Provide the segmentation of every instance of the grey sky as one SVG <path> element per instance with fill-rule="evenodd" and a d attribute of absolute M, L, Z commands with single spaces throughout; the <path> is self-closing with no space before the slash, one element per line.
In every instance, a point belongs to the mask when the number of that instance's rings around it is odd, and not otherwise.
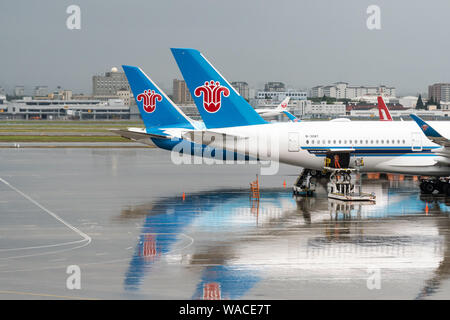
<path fill-rule="evenodd" d="M 192 0 L 136 1 L 60 0 L 48 1 L 2 0 L 0 5 L 0 86 L 10 89 L 19 84 L 29 87 L 40 84 L 47 85 L 52 89 L 58 85 L 80 92 L 91 93 L 91 76 L 125 64 L 138 65 L 159 84 L 164 88 L 171 88 L 172 78 L 182 78 L 170 52 L 169 47 L 192 47 L 198 49 L 231 81 L 243 80 L 255 87 L 261 87 L 265 81 L 285 81 L 290 87 L 307 89 L 315 85 L 343 81 L 353 84 L 377 85 L 381 83 L 396 86 L 400 94 L 426 92 L 428 84 L 439 82 L 450 82 L 450 1 L 374 0 L 318 1 L 270 0 Z M 67 30 L 66 25 L 66 9 L 71 3 L 81 6 L 81 30 Z M 366 9 L 371 3 L 381 7 L 381 30 L 369 31 L 366 26 Z"/>

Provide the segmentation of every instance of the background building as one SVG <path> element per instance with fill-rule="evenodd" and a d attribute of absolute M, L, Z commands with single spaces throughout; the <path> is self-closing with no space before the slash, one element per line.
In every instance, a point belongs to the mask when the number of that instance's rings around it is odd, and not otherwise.
<path fill-rule="evenodd" d="M 25 94 L 25 90 L 24 86 L 15 86 L 14 91 L 14 96 L 19 97 L 23 97 Z"/>
<path fill-rule="evenodd" d="M 264 91 L 269 92 L 282 92 L 286 91 L 285 84 L 282 82 L 268 82 L 265 84 Z"/>
<path fill-rule="evenodd" d="M 37 86 L 34 88 L 33 95 L 36 97 L 46 97 L 48 94 L 48 87 L 46 86 Z"/>
<path fill-rule="evenodd" d="M 306 104 L 305 107 L 304 114 L 316 118 L 343 116 L 346 115 L 346 105 L 341 103 L 329 104 L 325 102 L 318 103 L 314 103 Z"/>
<path fill-rule="evenodd" d="M 247 82 L 238 81 L 236 82 L 232 82 L 231 84 L 242 97 L 248 101 L 249 101 L 250 97 L 250 90 Z"/>
<path fill-rule="evenodd" d="M 117 95 L 117 91 L 122 90 L 126 90 L 130 91 L 130 87 L 129 87 L 127 79 L 124 72 L 119 72 L 117 68 L 113 67 L 110 72 L 106 72 L 105 75 L 96 75 L 92 77 L 93 89 L 93 97 L 102 96 L 109 97 Z"/>
<path fill-rule="evenodd" d="M 258 91 L 257 94 L 256 98 L 259 100 L 264 99 L 268 99 L 276 101 L 282 101 L 285 97 L 289 96 L 292 100 L 306 100 L 307 98 L 307 93 L 302 91 L 295 91 L 290 91 L 275 92 L 269 91 Z"/>
<path fill-rule="evenodd" d="M 437 103 L 441 102 L 450 102 L 450 83 L 435 83 L 437 84 L 430 85 L 428 88 L 428 99 L 433 101 Z"/>
<path fill-rule="evenodd" d="M 337 82 L 332 85 L 326 86 L 316 86 L 310 89 L 310 97 L 314 98 L 326 96 L 338 99 L 351 99 L 367 95 L 383 95 L 395 97 L 396 95 L 396 89 L 393 87 L 388 87 L 384 85 L 376 86 L 351 86 L 344 82 Z"/>
<path fill-rule="evenodd" d="M 7 109 L 0 113 L 0 119 L 14 119 L 27 120 L 31 119 L 48 120 L 54 120 L 56 119 L 67 120 L 71 119 L 86 120 L 137 119 L 138 115 L 128 106 L 125 106 L 122 100 L 118 99 L 111 99 L 107 101 L 93 100 L 62 100 L 40 99 L 33 99 L 29 96 L 22 99 L 13 101 L 7 104 Z"/>
<path fill-rule="evenodd" d="M 173 79 L 173 95 L 172 99 L 174 103 L 179 104 L 192 104 L 193 100 L 188 88 L 184 80 Z"/>
<path fill-rule="evenodd" d="M 129 106 L 134 105 L 135 103 L 134 97 L 132 93 L 128 90 L 118 90 L 116 93 L 116 94 L 120 100 L 121 99 L 124 103 L 124 105 Z"/>

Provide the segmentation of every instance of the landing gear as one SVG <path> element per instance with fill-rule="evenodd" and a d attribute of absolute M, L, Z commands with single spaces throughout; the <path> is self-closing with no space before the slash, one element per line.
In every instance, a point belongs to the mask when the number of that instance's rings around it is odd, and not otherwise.
<path fill-rule="evenodd" d="M 420 190 L 425 194 L 431 194 L 435 191 L 439 192 L 438 193 L 438 194 L 442 194 L 450 196 L 450 183 L 448 178 L 436 178 L 434 179 L 425 179 L 421 180 L 420 186 Z"/>

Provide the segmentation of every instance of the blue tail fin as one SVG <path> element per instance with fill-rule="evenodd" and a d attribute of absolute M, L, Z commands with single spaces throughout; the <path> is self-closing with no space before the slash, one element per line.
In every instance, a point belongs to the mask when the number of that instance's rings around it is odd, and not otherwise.
<path fill-rule="evenodd" d="M 192 128 L 192 124 L 189 118 L 184 115 L 184 114 L 144 72 L 139 67 L 122 65 L 123 69 L 125 73 L 137 104 L 142 118 L 146 128 L 152 128 L 178 126 Z"/>
<path fill-rule="evenodd" d="M 207 128 L 213 128 L 254 125 L 267 123 L 238 93 L 222 76 L 203 56 L 199 51 L 192 49 L 184 49 L 172 48 L 171 50 L 203 120 Z"/>

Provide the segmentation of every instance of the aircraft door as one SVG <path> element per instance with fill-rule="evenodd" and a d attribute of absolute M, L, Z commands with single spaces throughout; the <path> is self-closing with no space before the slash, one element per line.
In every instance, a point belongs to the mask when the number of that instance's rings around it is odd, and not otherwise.
<path fill-rule="evenodd" d="M 413 132 L 411 138 L 412 143 L 411 145 L 412 151 L 422 151 L 422 144 L 421 133 L 417 132 Z"/>
<path fill-rule="evenodd" d="M 297 132 L 289 132 L 288 135 L 288 151 L 291 152 L 298 152 L 299 150 L 299 133 Z"/>

